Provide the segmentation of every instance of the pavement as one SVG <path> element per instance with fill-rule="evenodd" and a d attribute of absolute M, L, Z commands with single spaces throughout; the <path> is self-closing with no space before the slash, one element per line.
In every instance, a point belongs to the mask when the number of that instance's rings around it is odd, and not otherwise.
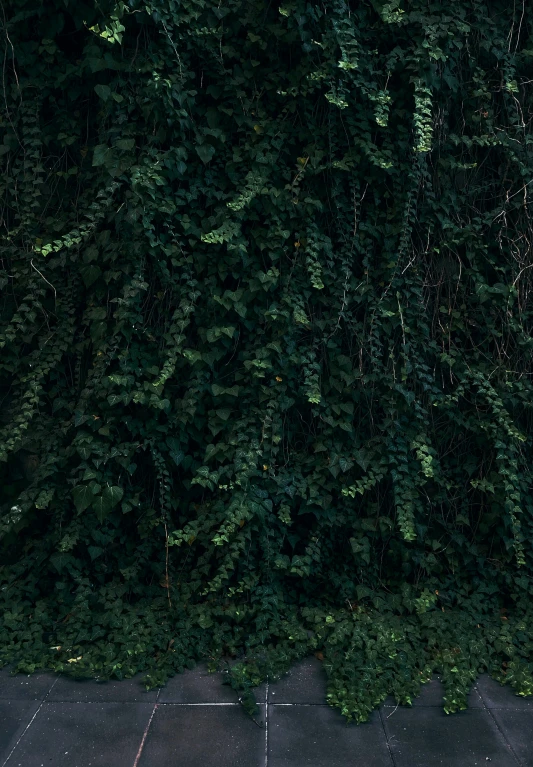
<path fill-rule="evenodd" d="M 261 686 L 256 693 L 261 713 L 255 722 L 245 714 L 233 690 L 222 684 L 221 677 L 200 667 L 172 678 L 163 689 L 146 692 L 139 678 L 113 682 L 79 681 L 49 673 L 12 676 L 7 668 L 0 671 L 0 767 L 438 767 L 533 767 L 533 699 L 520 698 L 488 677 L 481 677 L 471 693 L 469 710 L 448 716 L 442 709 L 442 687 L 437 678 L 425 686 L 412 707 L 382 706 L 365 725 L 346 724 L 340 713 L 325 704 L 326 678 L 320 662 L 313 658 L 296 665 L 290 675 L 275 683 Z"/>

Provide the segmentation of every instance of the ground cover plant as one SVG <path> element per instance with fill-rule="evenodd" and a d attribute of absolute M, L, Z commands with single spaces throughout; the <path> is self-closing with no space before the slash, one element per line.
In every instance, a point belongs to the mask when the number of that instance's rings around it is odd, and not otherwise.
<path fill-rule="evenodd" d="M 80 676 L 121 677 L 143 671 L 153 687 L 201 657 L 228 664 L 228 679 L 252 711 L 254 684 L 284 673 L 296 659 L 316 652 L 328 673 L 328 700 L 348 718 L 363 721 L 388 693 L 408 704 L 435 670 L 443 674 L 446 711 L 462 709 L 475 676 L 486 670 L 524 695 L 533 692 L 532 299 L 531 219 L 533 37 L 527 5 L 506 0 L 286 0 L 112 0 L 4 0 L 1 6 L 0 477 L 0 661 L 30 672 L 43 666 Z"/>

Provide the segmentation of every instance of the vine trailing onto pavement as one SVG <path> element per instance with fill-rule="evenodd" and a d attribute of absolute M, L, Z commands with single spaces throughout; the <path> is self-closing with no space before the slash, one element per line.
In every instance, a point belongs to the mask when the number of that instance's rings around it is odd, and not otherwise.
<path fill-rule="evenodd" d="M 446 711 L 464 709 L 470 685 L 485 670 L 523 694 L 533 693 L 533 478 L 533 334 L 531 226 L 533 34 L 531 18 L 505 0 L 392 0 L 247 0 L 4 0 L 0 16 L 2 42 L 0 268 L 0 661 L 28 671 L 45 666 L 80 676 L 121 677 L 143 671 L 152 686 L 201 658 L 232 659 L 227 677 L 252 711 L 254 685 L 284 673 L 297 658 L 313 652 L 324 658 L 330 703 L 360 722 L 389 694 L 408 704 L 435 670 L 443 673 Z"/>

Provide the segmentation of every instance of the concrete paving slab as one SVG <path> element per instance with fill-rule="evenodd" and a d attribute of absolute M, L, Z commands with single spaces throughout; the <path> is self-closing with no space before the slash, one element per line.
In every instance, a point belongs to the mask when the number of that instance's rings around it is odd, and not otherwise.
<path fill-rule="evenodd" d="M 265 728 L 257 725 L 247 716 L 239 705 L 224 704 L 212 705 L 189 705 L 159 704 L 155 713 L 138 766 L 143 767 L 264 767 L 265 745 Z M 264 722 L 264 705 L 257 722 Z"/>
<path fill-rule="evenodd" d="M 269 746 L 268 751 L 268 767 L 393 767 L 379 713 L 375 711 L 369 722 L 361 725 L 347 724 L 343 718 L 328 706 L 310 705 L 284 705 L 278 704 L 269 706 L 268 721 Z"/>
<path fill-rule="evenodd" d="M 73 703 L 43 702 L 39 712 L 11 756 L 5 767 L 113 767 L 132 767 L 153 709 L 154 705 L 139 703 Z"/>
<path fill-rule="evenodd" d="M 522 767 L 533 767 L 533 711 L 510 709 L 493 709 L 491 712 L 503 733 L 504 737 L 511 743 L 513 750 L 521 762 Z"/>
<path fill-rule="evenodd" d="M 447 716 L 442 709 L 434 707 L 399 708 L 389 716 L 384 712 L 383 719 L 396 767 L 489 767 L 518 767 L 518 763 L 509 746 L 505 741 L 496 724 L 488 711 L 472 709 Z"/>
<path fill-rule="evenodd" d="M 40 701 L 22 700 L 14 700 L 10 701 L 0 700 L 0 766 L 7 759 L 19 740 L 28 724 L 29 724 L 41 705 Z"/>
<path fill-rule="evenodd" d="M 301 703 L 322 705 L 326 704 L 326 691 L 327 679 L 322 662 L 315 658 L 308 658 L 294 665 L 290 672 L 279 680 L 269 684 L 268 698 L 270 703 Z"/>
<path fill-rule="evenodd" d="M 533 711 L 533 697 L 525 697 L 517 695 L 509 685 L 502 685 L 487 675 L 485 675 L 478 680 L 477 687 L 487 708 L 503 708 L 525 710 Z"/>
<path fill-rule="evenodd" d="M 17 674 L 13 675 L 11 667 L 5 667 L 0 670 L 0 700 L 41 700 L 45 697 L 52 687 L 57 678 L 55 674 L 47 672 L 37 672 L 31 675 L 23 674 Z"/>
<path fill-rule="evenodd" d="M 223 674 L 209 674 L 205 665 L 175 677 L 160 691 L 145 692 L 140 675 L 134 679 L 101 683 L 45 674 L 9 676 L 8 669 L 0 672 L 0 767 L 188 767 L 369 767 L 527 767 L 533 767 L 533 701 L 519 697 L 486 676 L 480 678 L 470 697 L 470 710 L 447 716 L 442 709 L 442 685 L 437 677 L 424 687 L 412 707 L 384 706 L 373 714 L 368 725 L 347 724 L 338 711 L 325 705 L 326 678 L 321 661 L 311 657 L 296 666 L 286 678 L 269 685 L 269 706 L 261 705 L 257 726 L 238 704 L 235 691 L 222 684 Z M 265 701 L 266 690 L 264 684 L 256 697 Z"/>

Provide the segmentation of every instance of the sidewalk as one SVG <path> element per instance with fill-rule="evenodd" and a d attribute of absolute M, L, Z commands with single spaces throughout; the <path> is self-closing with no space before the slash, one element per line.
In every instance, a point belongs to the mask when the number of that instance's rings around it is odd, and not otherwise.
<path fill-rule="evenodd" d="M 442 690 L 437 679 L 426 686 L 412 708 L 383 706 L 366 725 L 347 725 L 339 712 L 325 705 L 325 675 L 318 660 L 310 659 L 298 665 L 288 677 L 257 690 L 261 712 L 256 724 L 244 713 L 231 689 L 221 684 L 220 678 L 200 668 L 175 677 L 160 691 L 146 692 L 137 679 L 103 683 L 79 681 L 47 674 L 11 677 L 7 669 L 0 670 L 0 767 L 207 767 L 482 767 L 533 767 L 533 699 L 521 699 L 489 678 L 481 678 L 472 692 L 469 711 L 447 716 L 442 709 Z"/>

